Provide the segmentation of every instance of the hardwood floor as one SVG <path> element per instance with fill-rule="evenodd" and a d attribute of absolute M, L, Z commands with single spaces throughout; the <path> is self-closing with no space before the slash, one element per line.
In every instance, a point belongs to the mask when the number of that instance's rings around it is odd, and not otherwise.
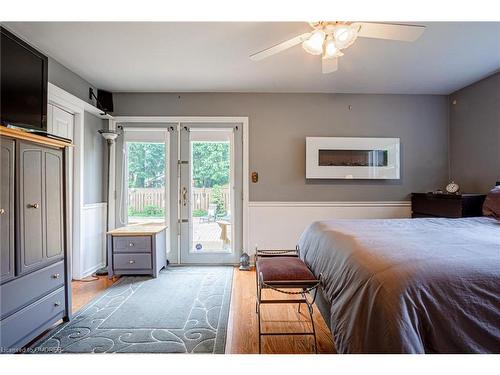
<path fill-rule="evenodd" d="M 118 279 L 109 280 L 106 276 L 101 276 L 96 280 L 92 280 L 92 278 L 88 278 L 83 281 L 72 281 L 71 285 L 72 287 L 72 310 L 74 314 L 80 309 L 105 290 L 115 283 Z"/>
<path fill-rule="evenodd" d="M 257 315 L 255 311 L 255 299 L 256 291 L 254 271 L 240 271 L 235 267 L 227 333 L 226 354 L 247 354 L 258 353 L 258 328 Z M 284 332 L 289 331 L 310 330 L 310 324 L 307 319 L 308 314 L 304 305 L 302 309 L 302 314 L 297 313 L 297 305 L 268 305 L 262 306 L 263 330 Z M 262 354 L 301 354 L 314 353 L 313 346 L 313 338 L 309 336 L 283 336 L 279 337 L 263 337 Z M 100 277 L 99 280 L 89 282 L 77 281 L 72 281 L 73 295 L 73 309 L 74 313 L 112 285 L 118 279 L 110 280 L 105 277 Z M 314 311 L 318 348 L 318 353 L 335 353 L 335 351 L 330 332 L 316 306 Z M 277 292 L 266 290 L 266 297 Z M 284 294 L 279 294 L 279 298 L 284 298 Z"/>

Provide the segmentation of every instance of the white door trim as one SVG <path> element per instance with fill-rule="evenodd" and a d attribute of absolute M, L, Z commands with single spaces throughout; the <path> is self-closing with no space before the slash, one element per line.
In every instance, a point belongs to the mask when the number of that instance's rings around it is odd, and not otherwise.
<path fill-rule="evenodd" d="M 82 278 L 84 273 L 82 258 L 84 252 L 82 236 L 84 232 L 83 212 L 84 206 L 84 157 L 83 153 L 84 147 L 84 120 L 85 112 L 90 113 L 100 118 L 112 120 L 112 116 L 106 115 L 102 115 L 99 109 L 56 86 L 49 82 L 48 87 L 48 103 L 55 105 L 74 115 L 73 148 L 73 166 L 68 169 L 74 172 L 69 174 L 69 186 L 72 187 L 72 199 L 69 201 L 71 206 L 69 211 L 72 212 L 68 226 L 71 233 L 69 247 L 72 249 L 71 254 L 71 278 L 78 279 Z"/>
<path fill-rule="evenodd" d="M 249 227 L 249 143 L 249 117 L 239 116 L 234 117 L 230 116 L 115 116 L 112 121 L 116 124 L 121 123 L 209 123 L 228 123 L 232 124 L 236 123 L 241 124 L 242 128 L 243 142 L 243 211 L 242 219 L 243 237 L 242 243 L 244 252 L 250 249 L 248 241 Z M 112 159 L 115 159 L 112 153 Z"/>

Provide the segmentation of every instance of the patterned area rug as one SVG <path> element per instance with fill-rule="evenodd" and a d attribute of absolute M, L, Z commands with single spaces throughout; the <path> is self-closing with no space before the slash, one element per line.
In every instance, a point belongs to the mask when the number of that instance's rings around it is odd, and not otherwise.
<path fill-rule="evenodd" d="M 35 351 L 46 352 L 82 353 L 224 353 L 233 273 L 233 267 L 171 267 L 161 272 L 158 278 L 125 276 L 74 316 L 73 320 L 56 327 L 31 348 Z"/>

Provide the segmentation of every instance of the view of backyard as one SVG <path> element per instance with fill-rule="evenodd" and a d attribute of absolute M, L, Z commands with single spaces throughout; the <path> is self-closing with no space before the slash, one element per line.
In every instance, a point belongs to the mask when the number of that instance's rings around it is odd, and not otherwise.
<path fill-rule="evenodd" d="M 128 162 L 128 220 L 130 224 L 148 222 L 165 222 L 165 196 L 164 192 L 165 188 L 165 147 L 164 143 L 139 142 L 127 142 Z"/>
<path fill-rule="evenodd" d="M 192 237 L 192 251 L 226 251 L 230 249 L 231 240 L 230 194 L 229 181 L 230 177 L 229 142 L 215 142 L 193 141 L 191 145 L 192 151 L 192 165 L 191 210 L 192 217 L 190 221 Z M 128 224 L 154 222 L 161 223 L 165 221 L 169 214 L 165 212 L 165 143 L 137 142 L 128 142 Z"/>

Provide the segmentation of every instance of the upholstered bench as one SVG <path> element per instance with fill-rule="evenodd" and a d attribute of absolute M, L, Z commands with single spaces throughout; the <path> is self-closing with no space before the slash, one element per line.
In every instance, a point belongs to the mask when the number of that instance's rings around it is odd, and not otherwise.
<path fill-rule="evenodd" d="M 317 346 L 313 314 L 313 305 L 316 297 L 317 289 L 321 283 L 321 275 L 316 278 L 304 262 L 299 257 L 299 253 L 298 248 L 293 250 L 257 250 L 256 255 L 256 272 L 257 288 L 256 311 L 258 315 L 259 341 L 259 354 L 262 350 L 262 336 L 295 335 L 312 335 L 314 338 L 314 349 L 317 354 Z M 261 304 L 298 304 L 298 310 L 300 313 L 300 307 L 303 302 L 307 306 L 312 327 L 311 331 L 301 332 L 263 332 L 261 325 Z M 265 299 L 262 295 L 262 289 L 271 289 L 284 294 L 301 296 L 298 298 L 274 299 L 269 298 Z M 308 292 L 314 292 L 311 302 L 307 297 Z"/>

